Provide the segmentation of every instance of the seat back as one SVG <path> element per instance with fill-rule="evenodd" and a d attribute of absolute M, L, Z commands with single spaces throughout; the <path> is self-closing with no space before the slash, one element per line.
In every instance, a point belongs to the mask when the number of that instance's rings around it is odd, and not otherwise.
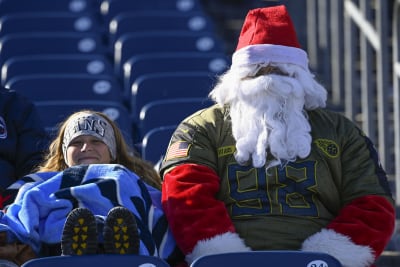
<path fill-rule="evenodd" d="M 191 97 L 197 97 L 206 99 L 214 83 L 213 74 L 206 72 L 172 72 L 170 73 L 157 73 L 140 76 L 132 86 L 132 91 L 130 108 L 132 113 L 132 118 L 138 122 L 140 111 L 144 105 L 152 101 L 164 99 Z"/>
<path fill-rule="evenodd" d="M 71 101 L 63 100 L 57 101 L 45 101 L 35 102 L 36 107 L 43 123 L 45 128 L 51 137 L 55 138 L 59 123 L 65 120 L 70 115 L 75 112 L 85 109 L 89 109 L 102 112 L 104 113 L 117 124 L 128 144 L 128 145 L 133 146 L 133 140 L 132 136 L 133 126 L 129 112 L 122 104 L 111 101 L 101 101 L 69 100 Z"/>
<path fill-rule="evenodd" d="M 118 103 L 122 103 L 123 99 L 121 86 L 114 76 L 108 75 L 73 74 L 36 74 L 34 75 L 28 75 L 16 76 L 6 83 L 5 87 L 12 89 L 33 100 L 35 103 L 43 101 L 62 100 L 83 100 L 91 101 L 95 100 L 112 101 Z"/>
<path fill-rule="evenodd" d="M 226 71 L 229 65 L 229 61 L 225 54 L 219 53 L 182 52 L 166 52 L 164 53 L 159 53 L 143 54 L 132 57 L 126 61 L 123 67 L 124 71 L 123 78 L 124 82 L 123 86 L 125 91 L 129 94 L 131 86 L 138 77 L 145 74 L 168 72 L 172 72 L 176 71 L 180 72 L 187 71 L 204 71 L 212 73 L 216 76 Z"/>
<path fill-rule="evenodd" d="M 203 10 L 203 7 L 199 0 L 163 0 L 141 1 L 112 0 L 103 0 L 101 4 L 100 12 L 102 17 L 105 24 L 109 23 L 114 17 L 123 12 L 130 11 L 138 11 L 155 10 L 166 11 L 170 10 L 172 11 L 187 12 Z"/>
<path fill-rule="evenodd" d="M 155 257 L 151 256 L 137 255 L 128 254 L 124 255 L 116 254 L 98 254 L 96 255 L 68 256 L 57 256 L 38 258 L 30 260 L 24 263 L 21 267 L 72 267 L 70 266 L 79 267 L 87 266 L 104 267 L 116 266 L 121 267 L 131 267 L 135 266 L 137 267 L 141 266 L 145 267 L 170 267 L 170 265 L 166 262 L 160 258 Z"/>
<path fill-rule="evenodd" d="M 164 157 L 167 150 L 168 145 L 172 135 L 176 128 L 176 125 L 172 125 L 168 126 L 163 126 L 153 129 L 146 133 L 142 140 L 141 147 L 140 149 L 142 158 L 155 164 L 159 163 Z"/>
<path fill-rule="evenodd" d="M 182 12 L 174 10 L 158 11 L 160 10 L 153 10 L 149 11 L 138 11 L 124 12 L 119 14 L 112 19 L 109 25 L 109 33 L 108 35 L 111 45 L 122 35 L 126 33 L 131 33 L 143 31 L 164 31 L 177 30 L 199 32 L 209 32 L 214 33 L 215 29 L 212 21 L 202 12 Z"/>
<path fill-rule="evenodd" d="M 76 13 L 91 12 L 96 0 L 33 0 L 2 0 L 0 3 L 0 16 L 8 14 L 16 13 L 31 12 L 67 12 Z"/>
<path fill-rule="evenodd" d="M 101 33 L 103 32 L 103 28 L 93 14 L 87 13 L 82 14 L 78 13 L 64 12 L 28 12 L 24 13 L 20 13 L 8 14 L 0 17 L 0 37 L 9 34 L 35 32 L 96 32 Z"/>
<path fill-rule="evenodd" d="M 341 263 L 334 257 L 328 254 L 316 252 L 294 251 L 253 251 L 249 252 L 227 253 L 203 256 L 194 261 L 189 267 L 214 267 L 227 266 L 232 267 L 255 266 L 268 266 L 291 267 L 342 267 Z"/>
<path fill-rule="evenodd" d="M 12 57 L 4 63 L 1 69 L 1 83 L 3 86 L 11 79 L 18 76 L 30 75 L 59 74 L 84 74 L 96 76 L 97 75 L 113 75 L 113 67 L 111 61 L 104 55 L 97 54 L 81 55 L 74 54 L 72 55 L 54 54 L 56 55 L 29 55 Z"/>
<path fill-rule="evenodd" d="M 139 125 L 139 131 L 142 137 L 148 132 L 153 129 L 158 127 L 170 125 L 177 125 L 186 117 L 197 111 L 207 107 L 211 105 L 213 102 L 205 98 L 176 98 L 172 99 L 166 99 L 149 102 L 148 104 L 144 105 L 140 112 Z"/>
<path fill-rule="evenodd" d="M 12 57 L 27 55 L 60 54 L 106 54 L 107 49 L 100 35 L 96 33 L 47 33 L 31 32 L 29 33 L 19 33 L 6 35 L 0 38 L 0 66 L 2 66 L 6 60 Z"/>
<path fill-rule="evenodd" d="M 115 43 L 113 50 L 114 55 L 115 73 L 121 77 L 123 73 L 122 70 L 123 64 L 130 58 L 137 55 L 144 54 L 164 52 L 195 52 L 208 53 L 213 52 L 224 53 L 222 43 L 215 35 L 208 32 L 171 31 L 153 31 L 151 32 L 140 32 L 123 34 Z"/>

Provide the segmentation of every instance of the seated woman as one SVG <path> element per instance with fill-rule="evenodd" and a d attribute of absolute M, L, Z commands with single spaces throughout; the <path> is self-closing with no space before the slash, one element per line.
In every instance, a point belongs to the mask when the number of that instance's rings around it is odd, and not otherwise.
<path fill-rule="evenodd" d="M 13 190 L 18 190 L 18 194 L 13 204 L 0 214 L 0 245 L 0 257 L 20 264 L 33 257 L 47 256 L 46 248 L 50 246 L 60 247 L 62 255 L 74 255 L 104 253 L 115 253 L 119 254 L 132 253 L 158 256 L 166 260 L 175 253 L 175 242 L 170 232 L 160 205 L 160 195 L 161 180 L 151 164 L 134 155 L 129 149 L 119 129 L 112 120 L 102 113 L 89 110 L 85 110 L 73 114 L 62 123 L 58 135 L 49 147 L 49 153 L 37 172 L 24 177 L 12 186 Z M 122 236 L 123 240 L 117 239 Z"/>

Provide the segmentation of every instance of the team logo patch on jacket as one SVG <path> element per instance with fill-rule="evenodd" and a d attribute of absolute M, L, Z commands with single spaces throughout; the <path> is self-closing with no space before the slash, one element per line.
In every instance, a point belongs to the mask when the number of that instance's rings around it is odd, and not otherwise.
<path fill-rule="evenodd" d="M 6 139 L 7 137 L 7 129 L 6 124 L 3 118 L 3 117 L 0 116 L 0 138 L 2 139 Z"/>
<path fill-rule="evenodd" d="M 317 139 L 314 141 L 320 150 L 326 155 L 331 158 L 335 158 L 339 156 L 340 153 L 339 148 L 339 147 L 334 141 L 326 139 Z"/>

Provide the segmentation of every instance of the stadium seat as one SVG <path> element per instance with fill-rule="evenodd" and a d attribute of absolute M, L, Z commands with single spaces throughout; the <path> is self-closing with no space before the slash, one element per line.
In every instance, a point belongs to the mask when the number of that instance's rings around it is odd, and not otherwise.
<path fill-rule="evenodd" d="M 129 145 L 133 146 L 133 141 L 132 134 L 133 126 L 131 118 L 129 115 L 129 111 L 122 104 L 111 101 L 103 101 L 71 100 L 58 100 L 54 101 L 42 101 L 34 102 L 37 108 L 39 115 L 44 123 L 45 129 L 47 130 L 51 137 L 55 137 L 56 132 L 58 129 L 58 124 L 64 120 L 72 113 L 85 109 L 90 109 L 102 112 L 108 115 L 120 128 Z"/>
<path fill-rule="evenodd" d="M 90 101 L 95 100 L 105 100 L 119 103 L 123 102 L 121 86 L 114 76 L 106 75 L 74 74 L 37 74 L 31 75 L 17 76 L 6 83 L 5 87 L 16 91 L 36 102 L 42 101 L 63 100 L 86 100 Z"/>
<path fill-rule="evenodd" d="M 44 54 L 106 54 L 107 49 L 100 35 L 95 33 L 38 33 L 32 32 L 30 33 L 9 34 L 0 38 L 0 66 L 2 66 L 7 59 L 16 56 Z"/>
<path fill-rule="evenodd" d="M 155 165 L 161 161 L 165 154 L 171 137 L 177 126 L 172 125 L 168 126 L 164 126 L 155 128 L 150 131 L 143 137 L 141 145 L 141 155 L 143 159 L 149 161 Z"/>
<path fill-rule="evenodd" d="M 189 52 L 167 52 L 161 53 L 143 54 L 131 57 L 127 60 L 123 66 L 123 85 L 129 96 L 131 86 L 139 75 L 149 74 L 157 72 L 188 71 L 207 71 L 216 75 L 221 74 L 226 71 L 230 63 L 228 58 L 223 53 L 211 53 Z"/>
<path fill-rule="evenodd" d="M 93 7 L 96 3 L 97 0 L 33 0 L 2 0 L 0 3 L 0 16 L 7 14 L 15 13 L 32 12 L 69 12 L 74 13 L 93 12 Z"/>
<path fill-rule="evenodd" d="M 84 14 L 67 12 L 29 12 L 25 13 L 17 13 L 4 15 L 0 17 L 0 37 L 9 34 L 35 32 L 96 32 L 102 34 L 104 33 L 104 28 L 93 14 L 87 13 Z"/>
<path fill-rule="evenodd" d="M 228 253 L 209 255 L 201 257 L 194 261 L 189 267 L 214 267 L 227 266 L 232 267 L 255 266 L 268 266 L 291 267 L 298 267 L 302 266 L 307 267 L 342 267 L 341 263 L 334 257 L 328 254 L 316 252 L 294 251 L 253 251 L 249 252 L 244 252 Z"/>
<path fill-rule="evenodd" d="M 223 53 L 222 42 L 214 35 L 207 32 L 172 31 L 154 31 L 150 32 L 140 32 L 123 34 L 115 43 L 114 48 L 114 57 L 115 73 L 121 78 L 123 73 L 122 68 L 124 63 L 133 56 L 144 54 L 166 52 L 192 52 L 211 53 L 209 52 Z"/>
<path fill-rule="evenodd" d="M 144 31 L 152 31 L 177 30 L 199 32 L 206 32 L 215 33 L 214 24 L 203 12 L 182 12 L 174 10 L 158 11 L 160 10 L 153 10 L 151 11 L 139 11 L 123 12 L 114 17 L 109 24 L 109 33 L 108 35 L 111 45 L 123 34 Z"/>
<path fill-rule="evenodd" d="M 14 77 L 23 75 L 44 74 L 79 74 L 102 75 L 114 75 L 113 66 L 111 61 L 105 55 L 97 54 L 80 55 L 76 54 L 71 55 L 56 54 L 52 55 L 29 55 L 12 57 L 5 62 L 4 63 L 1 69 L 1 84 L 4 86 L 8 81 Z"/>
<path fill-rule="evenodd" d="M 112 0 L 104 0 L 101 2 L 100 11 L 101 15 L 105 24 L 107 24 L 117 15 L 123 12 L 130 11 L 162 10 L 164 11 L 169 10 L 173 10 L 181 12 L 199 11 L 203 12 L 203 7 L 199 0 L 162 0 L 140 1 L 113 0 Z"/>
<path fill-rule="evenodd" d="M 148 104 L 144 105 L 140 112 L 140 116 L 138 126 L 139 131 L 142 138 L 146 133 L 155 128 L 168 125 L 177 125 L 186 117 L 197 111 L 207 107 L 213 104 L 211 100 L 203 98 L 182 98 L 166 99 L 149 102 Z"/>
<path fill-rule="evenodd" d="M 38 258 L 30 260 L 24 263 L 21 267 L 72 267 L 70 266 L 79 267 L 88 267 L 86 266 L 105 267 L 113 266 L 124 267 L 140 266 L 145 267 L 171 267 L 168 263 L 160 258 L 151 256 L 137 255 L 127 254 L 123 255 L 117 254 L 98 254 L 96 255 L 66 256 L 57 256 Z"/>
<path fill-rule="evenodd" d="M 174 72 L 172 73 L 157 73 L 140 76 L 132 86 L 131 104 L 130 107 L 134 121 L 138 121 L 139 117 L 140 111 L 144 105 L 152 101 L 164 99 L 191 97 L 195 97 L 207 99 L 208 94 L 212 87 L 214 81 L 212 74 L 208 72 Z"/>

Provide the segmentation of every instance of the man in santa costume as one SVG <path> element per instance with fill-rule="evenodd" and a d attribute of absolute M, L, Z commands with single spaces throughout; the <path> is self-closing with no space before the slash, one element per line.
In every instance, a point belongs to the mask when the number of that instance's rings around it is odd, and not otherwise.
<path fill-rule="evenodd" d="M 163 177 L 162 204 L 176 241 L 184 254 L 188 265 L 202 255 L 255 250 L 301 250 L 327 253 L 337 258 L 344 267 L 370 267 L 383 251 L 393 232 L 395 219 L 393 200 L 388 185 L 386 175 L 379 162 L 376 150 L 371 142 L 356 125 L 340 114 L 324 109 L 328 93 L 314 78 L 308 67 L 308 58 L 306 52 L 300 48 L 292 22 L 284 5 L 251 10 L 245 19 L 236 50 L 233 55 L 231 68 L 225 73 L 209 95 L 217 104 L 185 119 L 173 134 L 167 153 L 160 170 Z"/>

